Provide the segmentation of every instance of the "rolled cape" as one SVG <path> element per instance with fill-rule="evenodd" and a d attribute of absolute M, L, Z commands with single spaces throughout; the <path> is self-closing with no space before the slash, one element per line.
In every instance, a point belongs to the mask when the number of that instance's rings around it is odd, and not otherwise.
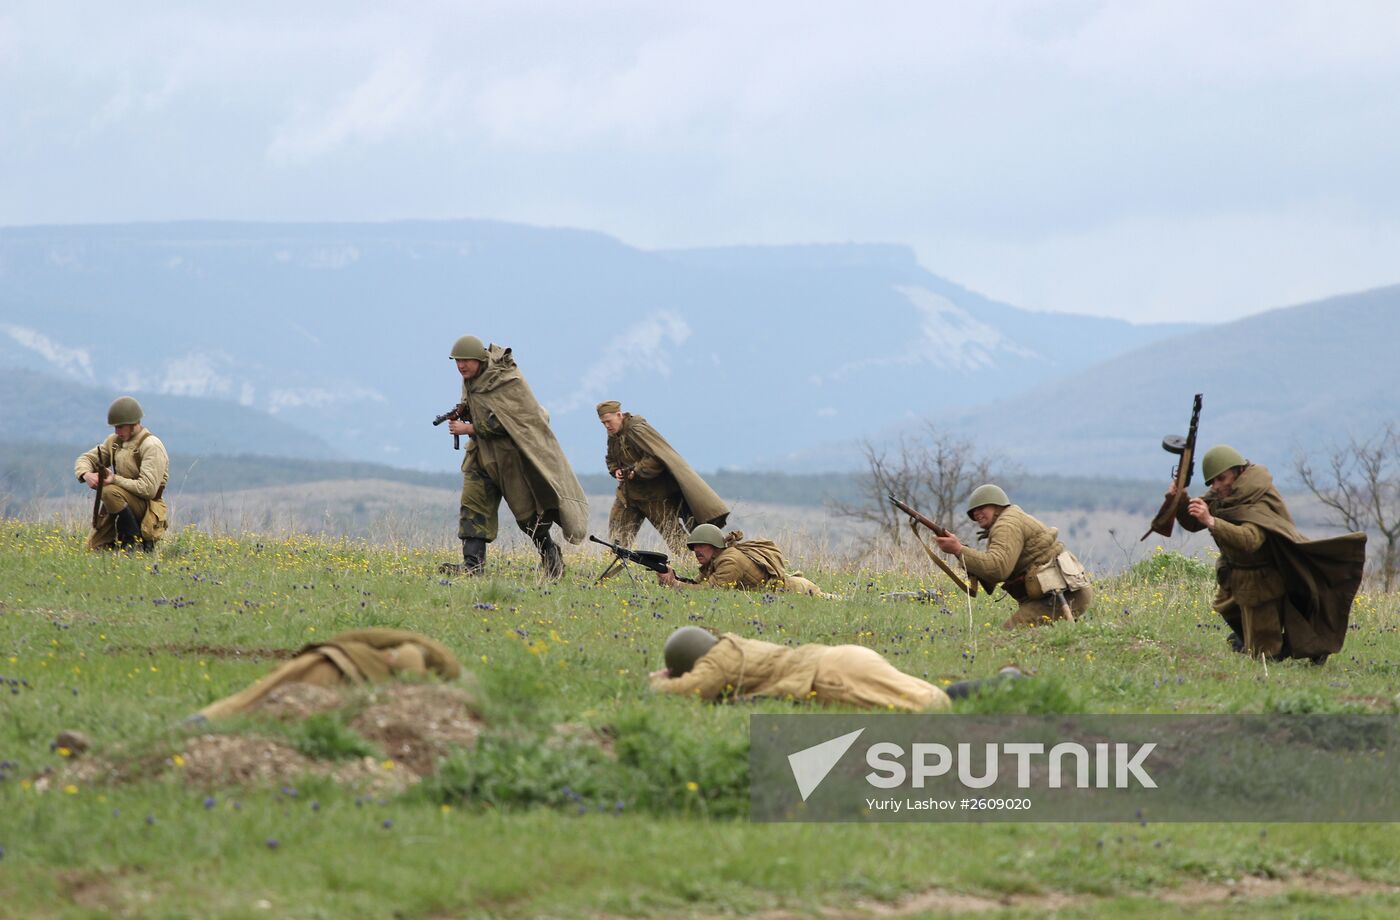
<path fill-rule="evenodd" d="M 619 401 L 615 400 L 607 400 L 596 405 L 597 413 L 600 419 L 605 415 L 617 413 L 621 410 L 621 405 Z"/>
<path fill-rule="evenodd" d="M 460 663 L 447 647 L 429 637 L 409 631 L 383 628 L 372 628 L 341 633 L 325 642 L 306 646 L 294 657 L 242 691 L 211 704 L 200 711 L 198 716 L 211 720 L 249 711 L 259 705 L 276 689 L 293 683 L 305 683 L 324 687 L 384 683 L 401 674 L 436 675 L 445 680 L 453 680 L 461 675 Z"/>

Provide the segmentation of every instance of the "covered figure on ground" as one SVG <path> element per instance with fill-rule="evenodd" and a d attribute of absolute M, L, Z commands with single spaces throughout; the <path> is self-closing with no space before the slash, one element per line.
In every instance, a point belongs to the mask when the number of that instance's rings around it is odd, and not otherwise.
<path fill-rule="evenodd" d="M 1353 533 L 1311 542 L 1299 532 L 1266 467 L 1251 463 L 1232 446 L 1221 444 L 1208 449 L 1202 461 L 1202 474 L 1209 488 L 1202 497 L 1189 498 L 1173 484 L 1167 495 L 1177 500 L 1176 520 L 1189 531 L 1209 530 L 1220 552 L 1216 570 L 1218 589 L 1212 605 L 1232 629 L 1231 644 L 1239 652 L 1272 658 L 1308 658 L 1318 665 L 1343 647 L 1351 607 L 1364 570 L 1366 534 Z"/>
<path fill-rule="evenodd" d="M 115 548 L 151 552 L 168 527 L 168 511 L 163 495 L 169 475 L 169 459 L 163 442 L 142 425 L 143 411 L 137 399 L 124 395 L 110 404 L 107 423 L 115 430 L 104 441 L 77 458 L 74 470 L 77 479 L 95 492 L 91 534 L 87 545 L 92 550 Z"/>
<path fill-rule="evenodd" d="M 812 596 L 831 597 L 799 572 L 789 573 L 782 552 L 773 542 L 765 540 L 744 540 L 742 532 L 734 531 L 725 536 L 714 524 L 702 524 L 695 528 L 685 540 L 700 566 L 699 575 L 695 581 L 684 580 L 677 576 L 673 568 L 658 574 L 658 583 L 670 587 L 714 587 L 747 590 L 783 591 Z"/>
<path fill-rule="evenodd" d="M 444 680 L 453 680 L 461 675 L 461 667 L 452 652 L 436 640 L 410 631 L 382 628 L 343 632 L 325 642 L 306 646 L 294 657 L 245 689 L 205 707 L 187 721 L 213 720 L 247 712 L 262 704 L 275 690 L 293 684 L 307 684 L 320 687 L 353 686 L 383 683 L 403 675 L 435 675 Z"/>
<path fill-rule="evenodd" d="M 808 644 L 792 647 L 742 637 L 728 632 L 718 636 L 700 627 L 686 626 L 673 631 L 663 650 L 666 666 L 648 675 L 653 690 L 715 701 L 766 698 L 916 712 L 948 709 L 949 701 L 980 689 L 988 681 L 961 681 L 943 690 L 924 680 L 901 672 L 875 651 L 864 646 Z M 1020 676 L 1016 668 L 1007 668 L 994 680 Z"/>
<path fill-rule="evenodd" d="M 709 485 L 643 417 L 623 412 L 618 401 L 605 401 L 596 406 L 600 421 L 608 433 L 606 459 L 608 471 L 618 483 L 615 499 L 609 516 L 610 540 L 620 545 L 631 548 L 643 521 L 649 521 L 665 541 L 673 555 L 683 555 L 687 532 L 698 524 L 707 523 L 723 528 L 730 510 Z"/>
<path fill-rule="evenodd" d="M 999 583 L 1005 592 L 1018 602 L 1018 610 L 1002 624 L 1004 629 L 1049 624 L 1062 620 L 1072 621 L 1088 609 L 1094 596 L 1091 580 L 1079 561 L 1058 539 L 1058 533 L 1012 503 L 1004 490 L 994 484 L 984 484 L 973 491 L 969 497 L 967 515 L 982 529 L 979 538 L 988 541 L 985 551 L 964 546 L 954 534 L 934 537 L 941 551 L 959 558 L 971 579 L 973 591 L 978 587 L 990 594 Z"/>
<path fill-rule="evenodd" d="M 540 555 L 542 572 L 549 578 L 560 578 L 565 570 L 561 551 L 550 535 L 551 525 L 558 524 L 568 542 L 580 543 L 586 535 L 588 510 L 585 494 L 549 424 L 548 415 L 537 401 L 508 348 L 492 345 L 488 348 L 475 336 L 463 336 L 454 344 L 451 355 L 462 378 L 462 394 L 456 417 L 449 424 L 450 434 L 470 437 L 462 464 L 463 479 L 458 535 L 462 543 L 463 563 L 449 567 L 470 575 L 480 574 L 485 564 L 487 545 L 497 538 L 499 505 L 503 497 L 519 528 L 530 537 Z"/>

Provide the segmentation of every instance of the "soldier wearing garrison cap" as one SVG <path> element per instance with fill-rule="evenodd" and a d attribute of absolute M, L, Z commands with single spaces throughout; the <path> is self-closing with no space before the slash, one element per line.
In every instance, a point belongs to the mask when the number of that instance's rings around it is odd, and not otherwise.
<path fill-rule="evenodd" d="M 139 549 L 149 553 L 168 528 L 168 511 L 163 495 L 169 474 L 169 459 L 163 442 L 142 425 L 143 411 L 137 399 L 123 395 L 110 405 L 107 418 L 114 431 L 103 441 L 77 458 L 74 470 L 76 478 L 95 492 L 91 534 L 88 543 L 90 549 Z"/>
<path fill-rule="evenodd" d="M 685 533 L 698 524 L 709 523 L 722 528 L 730 511 L 721 499 L 672 446 L 641 417 L 622 411 L 619 401 L 611 400 L 597 404 L 597 414 L 608 434 L 605 462 L 610 473 L 618 483 L 615 499 L 609 516 L 609 529 L 612 541 L 622 546 L 631 546 L 644 520 L 650 522 L 667 544 L 673 555 L 685 555 Z"/>
<path fill-rule="evenodd" d="M 530 537 L 540 555 L 542 571 L 547 578 L 561 578 L 565 568 L 560 548 L 551 537 L 551 526 L 557 524 L 570 543 L 580 543 L 587 534 L 587 502 L 583 490 L 549 424 L 548 413 L 541 407 L 516 364 L 510 349 L 495 345 L 487 346 L 476 336 L 463 336 L 454 343 L 451 354 L 463 382 L 458 418 L 449 422 L 450 434 L 470 437 L 462 464 L 463 479 L 458 536 L 462 542 L 463 564 L 449 567 L 472 576 L 484 569 L 487 545 L 497 538 L 499 507 L 503 497 L 519 528 Z"/>
<path fill-rule="evenodd" d="M 1088 573 L 1058 539 L 1058 533 L 1012 503 L 1004 490 L 995 484 L 984 484 L 971 492 L 966 514 L 982 528 L 980 537 L 988 542 L 985 551 L 963 546 L 954 534 L 934 538 L 942 551 L 960 558 L 975 590 L 979 586 L 990 594 L 998 583 L 1018 604 L 1018 610 L 1001 625 L 1007 629 L 1073 619 L 1087 610 L 1094 596 Z"/>

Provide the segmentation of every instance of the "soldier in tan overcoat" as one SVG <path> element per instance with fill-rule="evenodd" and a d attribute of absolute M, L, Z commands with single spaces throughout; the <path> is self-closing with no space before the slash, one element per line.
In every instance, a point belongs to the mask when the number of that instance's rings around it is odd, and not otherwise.
<path fill-rule="evenodd" d="M 1177 499 L 1176 520 L 1189 531 L 1209 530 L 1220 551 L 1216 572 L 1218 589 L 1212 605 L 1231 628 L 1231 647 L 1250 655 L 1274 658 L 1304 658 L 1321 665 L 1344 644 L 1351 606 L 1364 572 L 1366 534 L 1352 533 L 1310 542 L 1298 531 L 1267 467 L 1249 462 L 1236 448 L 1221 444 L 1208 449 L 1202 460 L 1202 473 L 1209 488 L 1204 496 L 1190 499 L 1173 484 L 1167 497 Z"/>
<path fill-rule="evenodd" d="M 789 573 L 782 552 L 771 540 L 744 540 L 742 532 L 734 531 L 725 536 L 714 524 L 702 524 L 695 528 L 685 540 L 700 566 L 699 577 L 694 581 L 681 579 L 673 569 L 658 574 L 659 583 L 668 587 L 713 587 L 744 590 L 784 591 L 811 596 L 831 597 L 799 572 Z"/>
<path fill-rule="evenodd" d="M 459 538 L 462 542 L 463 564 L 450 567 L 472 576 L 483 571 L 488 544 L 497 538 L 499 507 L 503 497 L 518 526 L 531 538 L 540 555 L 542 572 L 549 578 L 560 578 L 565 570 L 561 551 L 551 537 L 551 525 L 558 524 L 566 540 L 577 544 L 586 537 L 588 512 L 585 494 L 549 424 L 548 415 L 535 397 L 516 364 L 510 349 L 495 345 L 488 347 L 476 336 L 463 336 L 454 343 L 451 355 L 462 378 L 462 399 L 448 429 L 453 435 L 470 437 L 462 464 L 463 482 L 459 515 Z"/>
<path fill-rule="evenodd" d="M 293 658 L 245 689 L 209 705 L 187 721 L 211 720 L 248 712 L 262 704 L 274 690 L 299 682 L 322 687 L 349 686 L 383 683 L 403 675 L 434 675 L 445 680 L 455 680 L 462 670 L 452 651 L 433 639 L 410 631 L 382 628 L 343 632 L 325 642 L 306 646 Z"/>
<path fill-rule="evenodd" d="M 95 550 L 119 547 L 126 550 L 138 548 L 149 553 L 168 528 L 168 511 L 163 495 L 169 474 L 169 460 L 163 442 L 142 425 L 143 409 L 134 397 L 124 396 L 113 401 L 108 412 L 108 423 L 115 430 L 104 441 L 77 458 L 74 469 L 77 479 L 96 492 L 89 548 Z"/>
<path fill-rule="evenodd" d="M 943 690 L 924 680 L 900 671 L 875 651 L 864 646 L 807 644 L 794 647 L 745 638 L 729 632 L 719 636 L 699 627 L 687 626 L 675 630 L 666 642 L 664 653 L 666 667 L 648 675 L 652 690 L 716 701 L 766 698 L 915 712 L 946 710 L 951 700 L 976 692 L 991 681 L 960 681 Z M 1016 668 L 1005 668 L 995 680 L 1021 676 Z"/>
<path fill-rule="evenodd" d="M 953 533 L 935 538 L 941 551 L 960 558 L 975 590 L 979 586 L 990 594 L 998 584 L 1019 604 L 1016 612 L 1001 625 L 1007 629 L 1053 623 L 1060 620 L 1071 620 L 1088 610 L 1094 596 L 1088 573 L 1058 539 L 1058 530 L 1050 528 L 1014 504 L 999 486 L 986 484 L 975 489 L 969 499 L 967 515 L 982 528 L 981 537 L 988 541 L 985 551 L 964 546 Z"/>
<path fill-rule="evenodd" d="M 609 518 L 610 539 L 616 544 L 631 547 L 644 521 L 649 521 L 665 541 L 673 555 L 684 555 L 686 533 L 698 524 L 709 523 L 723 528 L 730 510 L 709 485 L 644 418 L 622 411 L 618 400 L 599 402 L 597 412 L 601 423 L 608 433 L 606 459 L 607 470 L 619 484 Z"/>

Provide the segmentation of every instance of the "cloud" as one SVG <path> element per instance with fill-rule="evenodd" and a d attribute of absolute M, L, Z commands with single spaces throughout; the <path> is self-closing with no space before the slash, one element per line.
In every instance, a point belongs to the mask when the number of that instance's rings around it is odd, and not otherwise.
<path fill-rule="evenodd" d="M 550 414 L 562 414 L 593 405 L 606 398 L 609 390 L 631 371 L 650 371 L 665 376 L 669 376 L 671 350 L 685 342 L 692 334 L 692 329 L 678 314 L 666 311 L 654 315 L 611 340 L 600 359 L 585 370 L 572 395 L 553 404 Z"/>
<path fill-rule="evenodd" d="M 91 349 L 66 346 L 53 340 L 31 328 L 8 324 L 0 327 L 18 344 L 36 353 L 60 371 L 71 376 L 90 382 L 95 380 Z"/>
<path fill-rule="evenodd" d="M 292 388 L 278 388 L 270 391 L 267 401 L 267 412 L 276 414 L 284 410 L 310 408 L 316 409 L 328 407 L 341 403 L 371 401 L 379 403 L 387 403 L 386 397 L 375 389 L 363 387 L 349 387 L 332 389 L 323 387 L 296 387 Z"/>

